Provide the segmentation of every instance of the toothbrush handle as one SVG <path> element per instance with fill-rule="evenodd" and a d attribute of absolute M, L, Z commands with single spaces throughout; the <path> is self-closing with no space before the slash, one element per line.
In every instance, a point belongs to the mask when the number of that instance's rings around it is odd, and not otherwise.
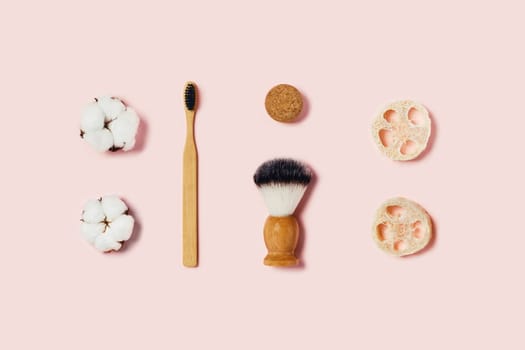
<path fill-rule="evenodd" d="M 182 218 L 183 224 L 183 265 L 187 267 L 196 267 L 198 262 L 198 226 L 197 222 L 198 217 L 197 210 L 197 152 L 193 133 L 194 117 L 194 113 L 187 112 L 187 136 L 183 156 L 183 214 Z"/>

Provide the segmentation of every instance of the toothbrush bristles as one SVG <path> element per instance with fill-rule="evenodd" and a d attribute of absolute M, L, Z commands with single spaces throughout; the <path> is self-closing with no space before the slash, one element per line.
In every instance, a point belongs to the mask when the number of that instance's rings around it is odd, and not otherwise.
<path fill-rule="evenodd" d="M 185 107 L 188 111 L 193 111 L 195 107 L 196 101 L 196 88 L 194 84 L 195 83 L 188 82 L 185 87 L 184 95 L 184 99 Z"/>

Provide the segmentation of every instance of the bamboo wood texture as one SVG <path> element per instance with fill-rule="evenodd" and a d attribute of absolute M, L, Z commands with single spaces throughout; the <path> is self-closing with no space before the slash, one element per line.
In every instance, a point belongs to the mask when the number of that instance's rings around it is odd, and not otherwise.
<path fill-rule="evenodd" d="M 187 133 L 183 156 L 183 213 L 182 217 L 183 225 L 183 265 L 187 267 L 196 267 L 198 263 L 198 224 L 197 201 L 197 163 L 197 153 L 194 135 L 194 128 L 195 110 L 192 111 L 186 110 Z"/>
<path fill-rule="evenodd" d="M 264 231 L 264 238 L 268 253 L 264 260 L 265 265 L 278 267 L 293 266 L 298 264 L 298 260 L 295 256 L 294 252 L 297 245 L 299 234 L 299 228 L 297 220 L 294 216 L 278 217 L 269 216 L 265 222 Z"/>

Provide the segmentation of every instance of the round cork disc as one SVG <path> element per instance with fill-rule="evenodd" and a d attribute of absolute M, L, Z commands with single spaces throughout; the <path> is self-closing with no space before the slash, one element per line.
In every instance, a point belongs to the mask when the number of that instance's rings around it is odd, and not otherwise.
<path fill-rule="evenodd" d="M 300 92 L 293 86 L 286 84 L 281 84 L 273 87 L 268 93 L 265 100 L 265 107 L 268 114 L 275 120 L 282 122 L 292 122 L 297 118 L 301 111 L 303 106 L 303 101 Z"/>

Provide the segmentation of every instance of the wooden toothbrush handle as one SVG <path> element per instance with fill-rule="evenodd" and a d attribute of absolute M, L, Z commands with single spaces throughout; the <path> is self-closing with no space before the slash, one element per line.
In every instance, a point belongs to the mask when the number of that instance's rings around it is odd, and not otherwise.
<path fill-rule="evenodd" d="M 193 116 L 187 114 L 187 137 L 184 149 L 183 158 L 183 213 L 182 217 L 183 225 L 183 265 L 187 267 L 196 267 L 198 263 L 198 224 L 197 201 L 197 152 L 193 132 Z"/>

